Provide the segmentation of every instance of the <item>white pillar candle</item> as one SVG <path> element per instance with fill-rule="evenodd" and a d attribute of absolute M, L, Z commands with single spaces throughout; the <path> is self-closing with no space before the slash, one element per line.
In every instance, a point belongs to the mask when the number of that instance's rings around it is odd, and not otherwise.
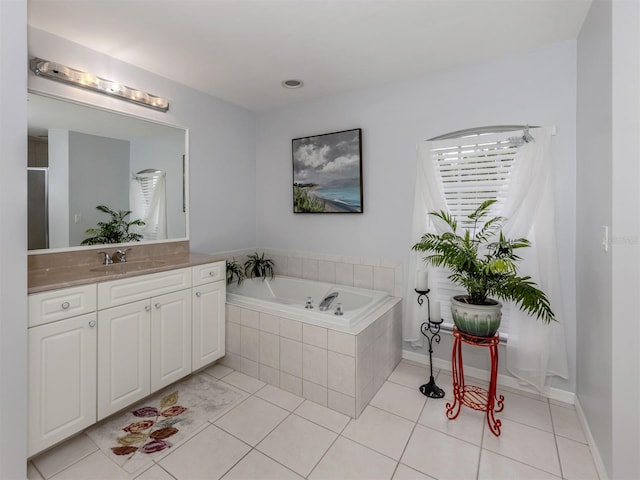
<path fill-rule="evenodd" d="M 431 323 L 436 323 L 434 324 L 440 323 L 442 322 L 440 302 L 436 301 L 434 301 L 430 303 L 430 319 Z"/>
<path fill-rule="evenodd" d="M 428 274 L 426 270 L 418 270 L 416 274 L 416 290 L 421 291 L 427 291 L 428 289 Z"/>

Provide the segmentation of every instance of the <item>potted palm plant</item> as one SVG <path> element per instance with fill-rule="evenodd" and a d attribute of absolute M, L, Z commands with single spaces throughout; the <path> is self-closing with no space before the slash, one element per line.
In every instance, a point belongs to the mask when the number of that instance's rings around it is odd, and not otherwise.
<path fill-rule="evenodd" d="M 519 276 L 517 267 L 521 258 L 516 254 L 517 250 L 532 246 L 526 238 L 509 239 L 504 236 L 501 229 L 505 218 L 497 216 L 484 221 L 489 210 L 496 200 L 487 200 L 468 216 L 472 226 L 459 234 L 457 221 L 445 211 L 428 213 L 441 221 L 449 228 L 442 234 L 426 233 L 412 250 L 431 253 L 423 259 L 429 265 L 445 267 L 450 271 L 449 279 L 466 290 L 466 295 L 457 295 L 451 298 L 451 310 L 454 323 L 459 330 L 475 336 L 494 336 L 500 325 L 502 304 L 497 300 L 512 301 L 521 309 L 547 323 L 556 320 L 545 293 L 539 289 L 529 276 Z"/>
<path fill-rule="evenodd" d="M 138 242 L 142 240 L 143 235 L 139 233 L 130 231 L 131 226 L 136 226 L 140 227 L 145 226 L 145 222 L 140 219 L 130 220 L 126 218 L 132 213 L 128 210 L 124 210 L 114 211 L 104 205 L 98 205 L 95 209 L 108 214 L 111 218 L 109 222 L 97 222 L 97 228 L 90 228 L 86 230 L 86 233 L 93 236 L 84 239 L 80 245 L 86 245 L 109 244 L 131 242 Z"/>

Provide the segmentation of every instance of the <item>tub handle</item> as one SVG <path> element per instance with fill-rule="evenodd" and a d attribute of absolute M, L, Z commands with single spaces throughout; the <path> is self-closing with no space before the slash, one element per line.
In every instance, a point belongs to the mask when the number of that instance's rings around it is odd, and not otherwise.
<path fill-rule="evenodd" d="M 313 309 L 313 300 L 310 296 L 306 298 L 305 309 Z"/>
<path fill-rule="evenodd" d="M 334 314 L 338 316 L 342 316 L 344 313 L 342 307 L 342 303 L 340 302 L 339 301 L 336 305 L 336 309 L 334 313 Z"/>

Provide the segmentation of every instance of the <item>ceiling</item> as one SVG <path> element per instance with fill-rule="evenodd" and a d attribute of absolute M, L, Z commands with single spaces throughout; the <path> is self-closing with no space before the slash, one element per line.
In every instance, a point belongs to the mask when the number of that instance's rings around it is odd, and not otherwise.
<path fill-rule="evenodd" d="M 592 0 L 126 0 L 28 0 L 28 24 L 251 110 L 264 111 L 302 101 L 420 76 L 429 73 L 566 40 L 576 38 Z M 296 90 L 282 88 L 281 82 L 288 79 L 304 80 L 304 87 Z"/>

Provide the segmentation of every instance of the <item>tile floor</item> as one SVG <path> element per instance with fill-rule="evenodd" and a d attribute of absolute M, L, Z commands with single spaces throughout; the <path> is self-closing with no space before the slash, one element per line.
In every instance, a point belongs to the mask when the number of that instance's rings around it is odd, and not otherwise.
<path fill-rule="evenodd" d="M 347 479 L 506 479 L 598 479 L 598 474 L 573 406 L 502 390 L 505 397 L 505 409 L 498 416 L 502 421 L 502 434 L 498 439 L 490 433 L 482 414 L 463 407 L 459 418 L 451 422 L 445 418 L 445 403 L 451 399 L 451 376 L 444 371 L 439 374 L 436 381 L 447 393 L 445 399 L 427 399 L 417 389 L 427 378 L 427 369 L 402 361 L 357 420 L 353 419 L 221 365 L 214 365 L 203 372 L 246 392 L 246 399 L 212 423 L 205 422 L 190 439 L 168 451 L 146 470 L 128 474 L 105 456 L 87 436 L 82 434 L 28 462 L 28 479 L 197 479 Z"/>

